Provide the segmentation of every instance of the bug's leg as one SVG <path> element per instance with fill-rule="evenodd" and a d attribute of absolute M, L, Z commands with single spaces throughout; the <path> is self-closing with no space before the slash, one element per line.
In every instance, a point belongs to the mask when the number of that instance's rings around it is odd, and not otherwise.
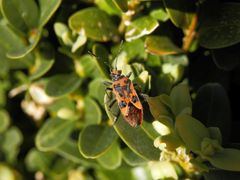
<path fill-rule="evenodd" d="M 118 111 L 113 120 L 113 125 L 116 123 L 120 114 L 120 110 L 118 108 Z"/>
<path fill-rule="evenodd" d="M 138 93 L 140 94 L 141 92 L 141 88 L 137 83 L 133 83 L 133 85 L 135 89 L 137 92 Z"/>
<path fill-rule="evenodd" d="M 130 72 L 125 76 L 129 78 L 131 76 L 132 72 Z"/>
<path fill-rule="evenodd" d="M 108 106 L 110 110 L 115 103 L 116 103 L 116 99 L 112 99 L 109 104 Z"/>
<path fill-rule="evenodd" d="M 147 98 L 150 97 L 148 95 L 143 93 L 139 93 L 139 96 L 144 100 L 142 101 L 147 102 Z"/>
<path fill-rule="evenodd" d="M 114 89 L 107 87 L 105 90 L 105 92 L 110 100 L 112 98 L 113 97 L 109 95 L 108 91 L 112 91 Z"/>
<path fill-rule="evenodd" d="M 105 86 L 109 86 L 112 85 L 112 82 L 107 81 L 103 81 L 103 83 Z"/>

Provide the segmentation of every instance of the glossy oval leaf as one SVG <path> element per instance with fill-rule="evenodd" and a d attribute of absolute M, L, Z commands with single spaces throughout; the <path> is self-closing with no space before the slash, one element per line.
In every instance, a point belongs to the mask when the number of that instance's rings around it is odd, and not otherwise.
<path fill-rule="evenodd" d="M 28 46 L 27 44 L 26 46 L 8 51 L 7 56 L 8 57 L 12 59 L 17 59 L 22 58 L 31 52 L 37 45 L 40 40 L 42 31 L 41 29 L 33 29 L 35 30 L 31 31 L 30 36 L 32 37 L 28 37 L 32 40 L 31 41 Z"/>
<path fill-rule="evenodd" d="M 82 79 L 78 76 L 75 74 L 58 74 L 60 75 L 56 75 L 50 78 L 47 83 L 45 89 L 46 93 L 50 96 L 56 96 L 54 97 L 61 96 L 68 94 L 72 92 L 78 88 L 82 82 Z"/>
<path fill-rule="evenodd" d="M 102 116 L 101 110 L 97 103 L 91 98 L 90 97 L 86 97 L 84 100 L 84 125 L 97 124 L 99 124 L 101 122 Z"/>
<path fill-rule="evenodd" d="M 18 154 L 20 149 L 20 145 L 22 144 L 23 140 L 23 136 L 20 130 L 16 127 L 10 127 L 4 134 L 3 139 L 1 143 L 1 148 L 4 153 L 6 160 L 8 163 L 12 163 L 16 161 L 17 159 Z"/>
<path fill-rule="evenodd" d="M 112 170 L 118 168 L 121 164 L 122 157 L 121 154 L 120 148 L 118 143 L 116 142 L 114 143 L 113 143 L 109 149 L 102 155 L 98 158 L 97 159 L 97 160 L 101 166 L 105 168 L 105 169 L 109 169 Z"/>
<path fill-rule="evenodd" d="M 44 0 L 39 0 L 40 10 L 40 14 L 39 23 L 39 27 L 43 27 L 48 21 L 58 8 L 60 5 L 62 1 L 63 0 L 50 0 L 52 1 Z"/>
<path fill-rule="evenodd" d="M 106 86 L 102 83 L 104 83 L 104 79 L 98 78 L 99 79 L 95 79 L 90 82 L 89 87 L 89 96 L 90 96 L 97 100 L 102 106 L 103 108 L 104 106 L 104 98 Z"/>
<path fill-rule="evenodd" d="M 46 172 L 48 169 L 54 157 L 54 155 L 50 153 L 41 152 L 34 148 L 35 149 L 31 149 L 26 156 L 25 161 L 26 166 L 29 171 L 35 171 L 40 170 L 44 172 Z"/>
<path fill-rule="evenodd" d="M 83 30 L 86 34 L 86 36 L 93 39 L 94 40 L 102 42 L 110 41 L 111 40 L 117 38 L 117 29 L 115 25 L 112 21 L 110 17 L 103 11 L 97 8 L 93 7 L 89 8 L 87 8 L 79 11 L 73 14 L 69 19 L 69 25 L 72 30 L 78 33 Z"/>
<path fill-rule="evenodd" d="M 4 132 L 9 126 L 10 124 L 10 117 L 8 113 L 8 112 L 3 109 L 1 109 L 0 112 L 0 133 Z"/>
<path fill-rule="evenodd" d="M 75 123 L 75 121 L 69 120 L 65 120 L 57 118 L 52 118 L 47 120 L 38 132 L 35 140 L 37 148 L 42 151 L 49 151 L 54 149 L 62 144 L 69 136 L 74 127 Z"/>
<path fill-rule="evenodd" d="M 73 140 L 69 138 L 68 140 L 64 141 L 61 145 L 61 146 L 56 147 L 53 151 L 60 155 L 66 159 L 67 159 L 76 163 L 88 166 L 90 165 L 94 165 L 98 164 L 93 160 L 90 160 L 83 157 L 79 151 L 78 148 L 78 143 Z"/>
<path fill-rule="evenodd" d="M 240 150 L 228 148 L 224 149 L 210 157 L 207 157 L 207 160 L 214 166 L 220 169 L 222 169 L 230 171 L 240 171 Z"/>
<path fill-rule="evenodd" d="M 171 104 L 169 96 L 162 94 L 162 95 L 154 97 L 147 97 L 146 99 L 150 109 L 151 114 L 153 115 L 154 119 L 158 119 L 162 117 L 167 117 L 171 118 L 172 116 Z"/>
<path fill-rule="evenodd" d="M 174 87 L 171 92 L 170 95 L 171 100 L 172 108 L 173 111 L 176 116 L 180 114 L 181 113 L 183 113 L 186 108 L 188 108 L 190 109 L 189 113 L 191 116 L 192 103 L 189 91 L 189 88 L 187 84 L 183 84 L 183 83 Z"/>
<path fill-rule="evenodd" d="M 193 116 L 200 120 L 208 126 L 210 126 L 215 127 L 213 126 L 219 127 L 219 128 L 223 135 L 223 142 L 227 141 L 230 135 L 231 125 L 231 111 L 230 104 L 227 93 L 221 85 L 216 83 L 208 83 L 200 88 L 197 94 L 197 96 L 194 102 L 193 107 Z"/>
<path fill-rule="evenodd" d="M 142 165 L 147 163 L 148 161 L 139 156 L 130 149 L 128 148 L 124 148 L 122 151 L 122 155 L 125 162 L 131 166 L 137 166 Z"/>
<path fill-rule="evenodd" d="M 155 29 L 159 26 L 158 21 L 150 16 L 146 16 L 139 18 L 133 21 L 127 28 L 125 33 L 125 37 L 126 41 L 131 41 L 135 39 L 137 39 L 145 35 L 151 34 Z"/>
<path fill-rule="evenodd" d="M 185 114 L 180 114 L 180 115 L 176 117 L 176 121 L 175 126 L 176 124 L 176 129 L 179 135 L 188 148 L 193 151 L 200 151 L 201 149 L 201 143 L 204 137 L 210 137 L 208 130 L 201 122 L 194 118 L 189 115 Z"/>
<path fill-rule="evenodd" d="M 226 48 L 216 49 L 212 50 L 211 53 L 214 61 L 218 68 L 227 71 L 233 70 L 235 68 L 240 64 L 240 57 L 238 53 L 240 50 L 240 46 L 238 45 L 234 45 L 236 46 L 231 46 Z"/>
<path fill-rule="evenodd" d="M 120 137 L 130 149 L 143 158 L 147 160 L 158 160 L 159 158 L 159 152 L 153 145 L 153 140 L 148 134 L 142 127 L 143 126 L 138 126 L 134 128 L 129 125 L 123 118 L 120 114 L 117 121 L 114 124 L 114 128 Z M 116 115 L 119 110 L 119 108 L 116 103 L 115 103 L 111 109 L 108 107 L 111 101 L 108 97 L 109 96 L 105 95 L 105 100 L 106 106 L 105 104 L 105 109 L 112 123 Z"/>
<path fill-rule="evenodd" d="M 227 47 L 236 44 L 240 42 L 240 26 L 239 22 L 240 10 L 240 4 L 238 3 L 223 3 L 221 4 L 220 4 L 218 8 L 219 8 L 217 12 L 211 14 L 206 18 L 202 19 L 202 21 L 199 28 L 199 41 L 200 45 L 206 48 L 213 49 L 215 49 Z"/>
<path fill-rule="evenodd" d="M 116 139 L 117 137 L 117 135 L 112 127 L 107 126 L 95 125 L 90 125 L 86 127 L 85 127 L 80 134 L 78 144 L 79 149 L 82 154 L 85 158 L 96 158 L 100 156 L 105 153 L 109 149 Z"/>
<path fill-rule="evenodd" d="M 173 43 L 168 37 L 162 36 L 150 35 L 152 36 L 148 36 L 145 40 L 145 45 L 146 51 L 152 54 L 159 55 L 168 55 L 182 53 L 183 51 L 174 44 Z"/>
<path fill-rule="evenodd" d="M 184 29 L 188 28 L 191 22 L 193 15 L 195 11 L 195 4 L 193 1 L 183 0 L 163 0 L 163 2 L 172 22 L 173 22 L 174 25 L 180 28 Z"/>
<path fill-rule="evenodd" d="M 104 11 L 108 14 L 110 15 L 114 15 L 121 16 L 121 10 L 116 6 L 118 5 L 114 4 L 113 0 L 96 0 L 94 1 L 95 3 L 99 8 L 100 9 Z"/>
<path fill-rule="evenodd" d="M 40 54 L 36 54 L 35 64 L 33 68 L 31 70 L 30 80 L 34 80 L 42 76 L 49 71 L 49 69 L 53 66 L 54 62 L 54 58 L 51 54 L 50 56 L 46 54 L 42 53 L 38 53 Z"/>
<path fill-rule="evenodd" d="M 122 10 L 122 12 L 127 12 L 128 10 L 128 0 L 113 0 L 113 1 L 117 6 L 118 8 Z"/>
<path fill-rule="evenodd" d="M 12 0 L 1 0 L 1 10 L 3 14 L 3 16 L 7 19 L 9 23 L 17 29 L 27 34 L 30 29 L 35 28 L 36 28 L 38 23 L 39 17 L 39 10 L 34 0 L 24 0 L 20 1 Z"/>

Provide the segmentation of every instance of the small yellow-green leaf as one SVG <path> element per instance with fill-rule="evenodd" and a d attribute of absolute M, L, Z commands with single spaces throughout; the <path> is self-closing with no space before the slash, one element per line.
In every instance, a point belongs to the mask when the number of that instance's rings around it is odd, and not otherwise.
<path fill-rule="evenodd" d="M 193 1 L 183 0 L 163 0 L 163 2 L 172 22 L 173 22 L 174 25 L 180 28 L 184 29 L 188 28 L 190 24 L 195 11 L 195 4 Z"/>
<path fill-rule="evenodd" d="M 24 47 L 18 48 L 19 49 L 14 49 L 10 50 L 7 54 L 7 58 L 8 57 L 12 59 L 18 59 L 23 57 L 30 53 L 37 45 L 41 37 L 42 30 L 40 29 L 33 29 L 31 33 L 29 38 L 30 44 Z"/>
<path fill-rule="evenodd" d="M 176 117 L 176 129 L 179 135 L 182 139 L 183 141 L 190 150 L 196 151 L 200 151 L 201 149 L 201 143 L 203 139 L 207 137 L 208 139 L 210 136 L 208 130 L 201 122 L 194 118 L 189 115 L 185 114 L 180 114 L 180 115 Z"/>
<path fill-rule="evenodd" d="M 75 121 L 69 120 L 65 120 L 57 118 L 53 118 L 47 120 L 38 132 L 36 138 L 36 145 L 39 150 L 43 151 L 47 151 L 55 149 L 58 145 L 59 146 L 66 140 L 73 129 L 74 127 Z"/>
<path fill-rule="evenodd" d="M 221 151 L 216 153 L 212 156 L 207 157 L 206 159 L 214 166 L 220 169 L 222 169 L 230 171 L 240 171 L 240 150 L 228 148 L 226 148 Z"/>
<path fill-rule="evenodd" d="M 151 34 L 155 29 L 159 26 L 158 21 L 150 16 L 146 16 L 139 18 L 135 20 L 128 26 L 125 34 L 125 38 L 127 41 L 131 41 L 135 39 L 137 39 L 145 35 Z"/>
<path fill-rule="evenodd" d="M 79 11 L 73 14 L 69 19 L 69 25 L 72 30 L 78 33 L 83 30 L 86 34 L 86 36 L 95 40 L 98 41 L 104 42 L 109 41 L 115 38 L 117 38 L 117 29 L 115 25 L 112 21 L 110 17 L 103 11 L 95 7 L 90 7 L 92 8 L 87 8 Z"/>
<path fill-rule="evenodd" d="M 25 159 L 25 163 L 29 171 L 35 171 L 40 170 L 44 172 L 48 171 L 49 166 L 51 163 L 54 157 L 54 155 L 50 153 L 42 152 L 41 152 L 34 148 L 29 151 Z"/>
<path fill-rule="evenodd" d="M 23 140 L 23 136 L 20 130 L 16 127 L 11 127 L 11 128 L 7 130 L 4 134 L 4 138 L 2 142 L 2 150 L 4 153 L 6 157 L 7 162 L 9 163 L 13 163 L 15 161 L 19 151 L 19 147 L 21 144 Z"/>
<path fill-rule="evenodd" d="M 146 99 L 149 106 L 150 107 L 150 111 L 154 118 L 155 119 L 159 119 L 161 117 L 167 117 L 171 118 L 172 116 L 172 111 L 170 107 L 167 105 L 169 105 L 168 101 L 165 100 L 170 98 L 164 97 L 168 95 L 162 94 L 162 95 L 154 97 L 147 97 Z M 164 103 L 165 101 L 166 103 L 166 104 Z"/>
<path fill-rule="evenodd" d="M 0 133 L 4 132 L 8 127 L 10 124 L 10 119 L 9 115 L 7 111 L 3 109 L 1 109 L 0 112 Z"/>
<path fill-rule="evenodd" d="M 72 92 L 78 88 L 82 82 L 82 79 L 78 76 L 75 74 L 59 74 L 50 78 L 47 83 L 45 90 L 48 95 L 51 96 L 62 96 L 68 94 Z"/>
<path fill-rule="evenodd" d="M 119 10 L 120 8 L 123 12 L 127 12 L 128 10 L 128 0 L 113 0 L 113 1 L 117 6 L 118 8 L 119 6 Z"/>
<path fill-rule="evenodd" d="M 39 23 L 39 27 L 43 27 L 48 21 L 61 4 L 62 0 L 50 0 L 52 1 L 46 0 L 39 0 L 40 10 L 40 16 Z"/>
<path fill-rule="evenodd" d="M 146 51 L 152 54 L 159 55 L 168 55 L 182 53 L 183 51 L 174 44 L 168 37 L 162 36 L 150 35 L 152 36 L 148 36 L 145 40 L 145 45 Z"/>
<path fill-rule="evenodd" d="M 118 143 L 116 142 L 114 143 L 113 143 L 109 149 L 102 155 L 98 158 L 97 159 L 97 160 L 101 166 L 102 166 L 106 169 L 110 169 L 112 170 L 118 168 L 121 164 L 121 160 L 122 158 L 120 148 Z"/>
<path fill-rule="evenodd" d="M 35 64 L 33 68 L 32 69 L 31 73 L 30 80 L 34 80 L 42 76 L 53 66 L 54 62 L 54 58 L 52 54 L 45 54 L 44 52 L 42 53 L 36 54 Z M 52 49 L 50 48 L 49 48 L 50 50 Z"/>
<path fill-rule="evenodd" d="M 176 116 L 180 114 L 180 113 L 184 113 L 184 110 L 187 108 L 192 108 L 192 103 L 189 91 L 188 85 L 183 83 L 174 87 L 171 92 L 170 95 L 171 100 L 172 104 L 172 109 L 174 113 Z M 191 110 L 190 113 L 191 115 Z"/>
<path fill-rule="evenodd" d="M 78 144 L 79 149 L 83 156 L 87 158 L 96 158 L 100 156 L 104 153 L 110 148 L 114 141 L 117 137 L 117 135 L 112 127 L 107 126 L 95 125 L 90 125 L 86 127 L 85 127 L 80 134 Z"/>
<path fill-rule="evenodd" d="M 159 8 L 161 9 L 158 9 L 151 11 L 150 16 L 156 19 L 164 22 L 168 20 L 169 18 L 169 16 L 163 8 Z"/>

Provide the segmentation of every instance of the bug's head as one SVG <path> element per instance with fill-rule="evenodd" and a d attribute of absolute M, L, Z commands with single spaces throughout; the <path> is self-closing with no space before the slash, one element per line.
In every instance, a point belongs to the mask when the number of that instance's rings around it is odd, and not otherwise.
<path fill-rule="evenodd" d="M 111 77 L 113 81 L 115 81 L 119 80 L 122 75 L 122 71 L 121 70 L 113 69 L 111 71 Z"/>

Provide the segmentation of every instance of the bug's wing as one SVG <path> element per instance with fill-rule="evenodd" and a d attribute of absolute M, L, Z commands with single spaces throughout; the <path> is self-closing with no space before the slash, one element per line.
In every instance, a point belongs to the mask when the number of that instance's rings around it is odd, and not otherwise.
<path fill-rule="evenodd" d="M 124 116 L 124 118 L 132 127 L 136 127 L 136 126 L 141 124 L 143 120 L 143 110 L 141 109 L 136 108 L 135 105 L 134 105 L 130 103 L 128 107 L 128 111 L 129 111 L 127 116 Z"/>

